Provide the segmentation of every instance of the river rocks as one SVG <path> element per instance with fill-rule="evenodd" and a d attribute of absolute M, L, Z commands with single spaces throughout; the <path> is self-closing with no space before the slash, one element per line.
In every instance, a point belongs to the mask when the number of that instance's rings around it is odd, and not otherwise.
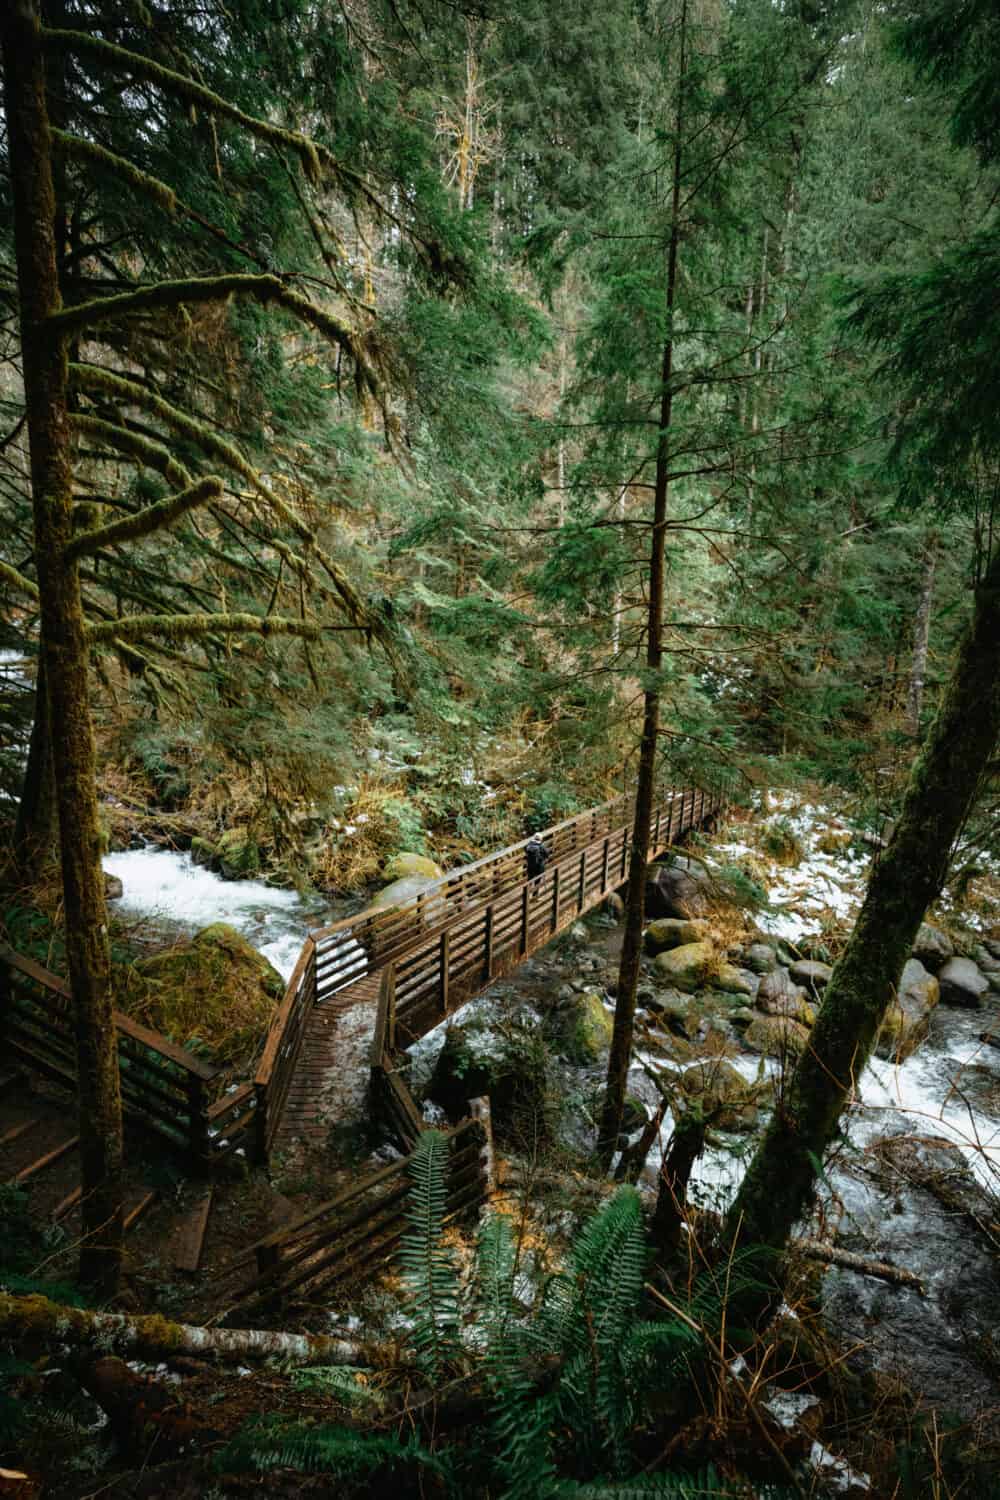
<path fill-rule="evenodd" d="M 708 909 L 706 897 L 700 883 L 687 871 L 676 866 L 657 865 L 652 867 L 646 883 L 645 908 L 647 914 L 655 920 L 664 917 L 693 918 L 705 915 Z"/>
<path fill-rule="evenodd" d="M 104 889 L 105 899 L 109 901 L 119 899 L 123 896 L 124 892 L 123 883 L 119 877 L 106 873 L 104 875 Z"/>
<path fill-rule="evenodd" d="M 792 981 L 802 986 L 808 991 L 817 993 L 824 989 L 829 981 L 833 971 L 830 965 L 817 961 L 809 959 L 798 961 L 790 967 L 789 976 Z"/>
<path fill-rule="evenodd" d="M 763 978 L 757 992 L 756 1003 L 758 1008 L 768 1014 L 783 1014 L 786 1002 L 793 999 L 803 1001 L 807 999 L 807 990 L 791 981 L 789 969 L 777 969 Z"/>
<path fill-rule="evenodd" d="M 990 983 L 972 960 L 956 956 L 948 959 L 940 969 L 937 976 L 940 986 L 940 999 L 942 1004 L 978 1009 L 982 1007 Z"/>
<path fill-rule="evenodd" d="M 809 1028 L 816 1022 L 816 1007 L 807 1000 L 803 991 L 797 990 L 776 999 L 768 1000 L 765 1013 L 773 1017 L 789 1019 Z"/>
<path fill-rule="evenodd" d="M 743 953 L 743 961 L 746 968 L 759 975 L 766 976 L 773 971 L 777 963 L 777 953 L 773 947 L 765 943 L 754 943 Z"/>
<path fill-rule="evenodd" d="M 575 1003 L 560 1010 L 557 1044 L 562 1055 L 570 1062 L 579 1065 L 588 1065 L 598 1062 L 609 1050 L 613 1028 L 613 1020 L 599 993 L 593 991 L 575 997 Z"/>
<path fill-rule="evenodd" d="M 182 1045 L 198 1046 L 218 1062 L 244 1063 L 256 1053 L 286 986 L 282 977 L 252 944 L 231 926 L 219 922 L 202 930 L 191 940 L 142 960 L 126 972 L 119 1003 L 132 1017 L 165 1033 Z"/>
<path fill-rule="evenodd" d="M 989 949 L 985 944 L 978 944 L 974 951 L 975 961 L 987 979 L 991 989 L 995 991 L 1000 991 L 1000 960 Z"/>
<path fill-rule="evenodd" d="M 706 936 L 706 924 L 702 921 L 670 917 L 659 919 L 650 923 L 645 932 L 645 945 L 648 952 L 655 954 L 699 941 Z"/>
<path fill-rule="evenodd" d="M 687 992 L 694 992 L 705 982 L 716 963 L 715 950 L 710 942 L 704 940 L 686 944 L 659 954 L 654 961 L 654 969 L 659 976 L 678 989 Z"/>
<path fill-rule="evenodd" d="M 923 964 L 925 968 L 933 973 L 938 972 L 944 963 L 954 955 L 954 945 L 946 933 L 929 923 L 924 922 L 920 927 L 912 950 L 913 956 Z"/>
<path fill-rule="evenodd" d="M 700 1062 L 686 1068 L 678 1079 L 678 1087 L 689 1101 L 698 1100 L 702 1114 L 710 1124 L 724 1130 L 738 1131 L 751 1130 L 757 1121 L 758 1104 L 763 1094 L 769 1092 L 769 1086 L 748 1082 L 733 1064 L 721 1057 Z"/>
<path fill-rule="evenodd" d="M 782 1059 L 789 1055 L 797 1057 L 804 1051 L 808 1042 L 809 1032 L 805 1026 L 787 1017 L 757 1016 L 744 1034 L 744 1044 L 750 1050 L 773 1058 Z"/>
<path fill-rule="evenodd" d="M 718 965 L 716 972 L 710 977 L 709 984 L 712 989 L 732 994 L 747 996 L 754 996 L 754 984 L 732 964 L 725 962 Z"/>
<path fill-rule="evenodd" d="M 395 854 L 386 864 L 383 873 L 388 880 L 393 882 L 415 876 L 425 878 L 432 882 L 444 878 L 445 872 L 436 862 L 426 856 L 414 853 L 403 852 Z"/>
<path fill-rule="evenodd" d="M 915 958 L 905 964 L 895 998 L 889 1006 L 876 1045 L 877 1054 L 898 1064 L 906 1060 L 928 1034 L 931 1016 L 940 998 L 939 981 Z"/>

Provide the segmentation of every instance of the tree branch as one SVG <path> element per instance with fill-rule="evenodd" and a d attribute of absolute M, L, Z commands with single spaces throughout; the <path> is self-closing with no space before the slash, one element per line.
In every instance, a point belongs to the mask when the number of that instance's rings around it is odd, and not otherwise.
<path fill-rule="evenodd" d="M 210 613 L 206 614 L 141 614 L 90 625 L 87 631 L 88 645 L 108 641 L 140 641 L 154 635 L 163 635 L 175 640 L 189 639 L 214 634 L 256 633 L 264 636 L 293 635 L 318 640 L 332 631 L 354 630 L 362 627 L 320 625 L 278 616 L 260 616 L 247 613 Z"/>
<path fill-rule="evenodd" d="M 102 527 L 82 533 L 71 542 L 64 553 L 67 559 L 90 555 L 102 548 L 126 541 L 139 539 L 171 525 L 190 510 L 221 497 L 223 490 L 221 478 L 209 476 L 187 488 L 126 517 Z"/>

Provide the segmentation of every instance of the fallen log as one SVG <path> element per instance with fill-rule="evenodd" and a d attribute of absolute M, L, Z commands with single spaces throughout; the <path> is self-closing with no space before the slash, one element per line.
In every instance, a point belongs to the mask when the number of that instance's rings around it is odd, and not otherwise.
<path fill-rule="evenodd" d="M 40 1295 L 15 1296 L 0 1291 L 0 1338 L 98 1347 L 105 1353 L 212 1355 L 227 1361 L 278 1358 L 294 1362 L 386 1368 L 399 1364 L 399 1352 L 393 1344 L 376 1345 L 324 1336 L 263 1330 L 205 1328 L 174 1322 L 158 1315 L 131 1316 L 62 1306 Z"/>

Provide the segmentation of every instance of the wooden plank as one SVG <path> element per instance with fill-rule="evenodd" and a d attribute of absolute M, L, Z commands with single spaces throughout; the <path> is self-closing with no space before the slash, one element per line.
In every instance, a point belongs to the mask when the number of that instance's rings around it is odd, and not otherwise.
<path fill-rule="evenodd" d="M 157 1189 L 149 1189 L 125 1213 L 123 1221 L 123 1233 L 128 1233 L 148 1210 L 156 1200 L 158 1196 Z"/>
<path fill-rule="evenodd" d="M 209 1187 L 180 1225 L 174 1237 L 173 1265 L 176 1270 L 190 1274 L 196 1274 L 200 1267 L 208 1224 L 214 1196 L 214 1187 Z"/>
<path fill-rule="evenodd" d="M 9 1091 L 25 1077 L 22 1069 L 14 1068 L 5 1071 L 0 1076 L 0 1097 Z"/>
<path fill-rule="evenodd" d="M 82 1196 L 82 1186 L 78 1185 L 59 1202 L 53 1211 L 53 1221 L 58 1222 L 67 1216 L 79 1203 Z"/>
<path fill-rule="evenodd" d="M 6 1129 L 0 1136 L 0 1148 L 13 1142 L 33 1127 L 41 1123 L 43 1117 L 39 1116 L 18 1123 Z"/>
<path fill-rule="evenodd" d="M 74 1135 L 61 1142 L 55 1147 L 18 1171 L 12 1179 L 13 1184 L 19 1186 L 28 1181 L 51 1165 L 58 1161 L 79 1145 L 79 1135 Z"/>

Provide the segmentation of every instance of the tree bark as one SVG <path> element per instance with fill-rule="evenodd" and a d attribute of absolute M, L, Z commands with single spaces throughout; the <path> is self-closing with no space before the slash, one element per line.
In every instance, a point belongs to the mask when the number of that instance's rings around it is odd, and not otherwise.
<path fill-rule="evenodd" d="M 913 647 L 906 715 L 908 731 L 915 736 L 919 734 L 927 665 L 931 611 L 937 559 L 937 536 L 932 532 L 927 537 L 924 551 L 921 589 L 914 621 Z"/>
<path fill-rule="evenodd" d="M 66 340 L 51 321 L 60 311 L 50 128 L 46 109 L 45 74 L 37 17 L 29 0 L 4 6 L 0 25 L 17 266 L 23 371 L 29 438 L 35 543 L 41 617 L 42 659 L 49 720 L 60 731 L 50 737 L 60 835 L 67 956 L 74 1003 L 80 1119 L 83 1216 L 80 1279 L 107 1295 L 116 1288 L 120 1271 L 122 1232 L 122 1129 L 103 875 L 101 866 L 94 749 L 87 674 L 87 649 L 77 567 L 65 555 L 72 538 L 72 472 Z"/>
<path fill-rule="evenodd" d="M 962 641 L 947 690 L 923 751 L 915 763 L 893 836 L 872 875 L 864 904 L 846 949 L 834 969 L 807 1051 L 802 1055 L 726 1219 L 728 1240 L 780 1250 L 811 1202 L 824 1153 L 836 1135 L 842 1110 L 863 1070 L 924 914 L 944 883 L 954 842 L 969 814 L 1000 733 L 1000 553 L 977 590 L 974 614 Z"/>
<path fill-rule="evenodd" d="M 25 880 L 31 879 L 55 854 L 57 839 L 56 793 L 49 725 L 44 665 L 44 649 L 40 649 L 36 680 L 34 716 L 14 831 L 14 858 L 18 874 Z"/>
<path fill-rule="evenodd" d="M 633 1040 L 636 994 L 641 961 L 646 872 L 650 843 L 651 816 L 654 800 L 660 713 L 659 673 L 662 662 L 662 629 L 665 585 L 665 548 L 668 508 L 674 343 L 672 331 L 677 289 L 684 118 L 683 100 L 686 77 L 687 0 L 683 2 L 680 20 L 680 50 L 671 201 L 671 224 L 667 253 L 665 297 L 666 330 L 661 369 L 661 382 L 648 593 L 646 665 L 649 677 L 645 691 L 624 930 L 605 1097 L 598 1131 L 597 1154 L 606 1170 L 610 1165 L 620 1130 Z"/>

